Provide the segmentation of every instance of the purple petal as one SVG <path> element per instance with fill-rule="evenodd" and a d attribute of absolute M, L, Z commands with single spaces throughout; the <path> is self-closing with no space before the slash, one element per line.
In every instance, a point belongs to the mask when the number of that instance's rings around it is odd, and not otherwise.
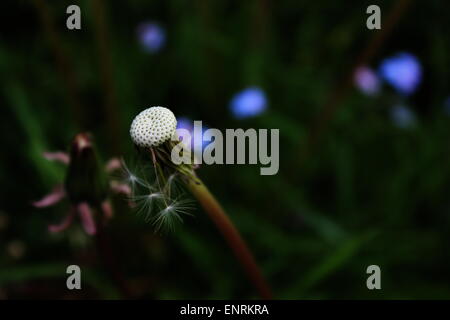
<path fill-rule="evenodd" d="M 55 204 L 61 200 L 65 195 L 65 191 L 62 185 L 59 185 L 55 187 L 51 193 L 47 195 L 43 198 L 42 199 L 32 203 L 33 206 L 39 208 L 47 207 Z"/>
<path fill-rule="evenodd" d="M 103 202 L 102 203 L 101 205 L 103 213 L 105 218 L 109 219 L 112 218 L 113 214 L 112 206 L 111 205 L 110 201 L 107 200 Z"/>
<path fill-rule="evenodd" d="M 122 166 L 120 159 L 116 158 L 111 158 L 107 163 L 105 167 L 106 171 L 109 173 L 116 170 L 121 168 Z"/>
<path fill-rule="evenodd" d="M 111 181 L 110 183 L 110 187 L 113 192 L 118 194 L 122 194 L 128 196 L 130 196 L 132 192 L 132 191 L 129 185 L 124 183 L 119 183 L 116 181 Z"/>
<path fill-rule="evenodd" d="M 43 155 L 44 158 L 51 161 L 57 161 L 62 163 L 67 164 L 70 162 L 70 158 L 68 154 L 64 152 L 44 152 Z"/>
<path fill-rule="evenodd" d="M 96 232 L 96 226 L 93 218 L 91 209 L 89 205 L 85 202 L 84 202 L 77 205 L 77 210 L 80 216 L 83 227 L 86 233 L 90 235 L 94 235 Z"/>
<path fill-rule="evenodd" d="M 66 229 L 72 224 L 74 215 L 74 211 L 75 210 L 71 209 L 66 217 L 60 224 L 56 225 L 49 225 L 48 228 L 49 232 L 54 233 L 60 232 Z"/>
<path fill-rule="evenodd" d="M 359 68 L 355 71 L 354 78 L 354 82 L 357 87 L 364 93 L 368 95 L 374 95 L 378 93 L 380 89 L 380 82 L 378 76 L 369 67 L 364 66 Z"/>

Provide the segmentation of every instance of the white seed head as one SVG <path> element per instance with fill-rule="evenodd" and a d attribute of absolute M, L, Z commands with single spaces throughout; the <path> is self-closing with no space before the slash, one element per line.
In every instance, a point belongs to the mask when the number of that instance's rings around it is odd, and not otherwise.
<path fill-rule="evenodd" d="M 152 147 L 160 145 L 171 138 L 175 132 L 177 123 L 175 116 L 169 109 L 160 106 L 156 106 L 147 109 L 138 114 L 134 119 L 131 125 L 130 134 L 133 141 L 136 145 L 143 147 Z"/>

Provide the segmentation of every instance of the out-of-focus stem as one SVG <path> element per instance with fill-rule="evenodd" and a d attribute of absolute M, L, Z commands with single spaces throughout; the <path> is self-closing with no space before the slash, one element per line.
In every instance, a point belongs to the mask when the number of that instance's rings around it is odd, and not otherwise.
<path fill-rule="evenodd" d="M 82 106 L 80 102 L 77 86 L 76 75 L 62 44 L 61 40 L 54 23 L 50 10 L 46 1 L 40 0 L 33 0 L 34 4 L 43 28 L 45 35 L 48 40 L 56 62 L 57 68 L 62 80 L 62 82 L 66 88 L 67 94 L 68 102 L 71 107 L 73 117 L 76 119 L 78 126 L 82 126 Z"/>
<path fill-rule="evenodd" d="M 132 297 L 131 291 L 118 265 L 112 249 L 110 244 L 110 240 L 102 223 L 98 223 L 97 228 L 97 233 L 95 236 L 96 243 L 99 255 L 112 280 L 114 281 L 121 294 L 123 298 L 128 299 Z"/>
<path fill-rule="evenodd" d="M 117 103 L 113 78 L 113 71 L 112 58 L 110 52 L 108 29 L 105 13 L 106 13 L 105 5 L 103 0 L 93 0 L 92 3 L 95 28 L 95 34 L 98 50 L 101 79 L 105 99 L 104 106 L 109 136 L 111 140 L 110 143 L 112 150 L 115 154 L 120 154 L 121 147 L 120 142 L 117 138 L 120 134 L 119 129 L 120 129 Z"/>
<path fill-rule="evenodd" d="M 332 91 L 324 106 L 318 116 L 312 128 L 306 149 L 301 148 L 302 152 L 300 159 L 302 165 L 310 155 L 322 137 L 338 108 L 352 87 L 354 72 L 360 67 L 368 64 L 377 53 L 396 25 L 405 12 L 412 0 L 397 0 L 392 6 L 380 31 L 375 31 L 373 36 L 368 43 L 362 52 L 356 57 L 355 61 L 350 69 L 338 83 L 337 87 Z"/>
<path fill-rule="evenodd" d="M 195 196 L 201 205 L 220 231 L 233 251 L 237 259 L 241 264 L 251 281 L 257 289 L 262 299 L 272 299 L 272 293 L 252 255 L 246 244 L 235 227 L 218 202 L 203 183 L 198 178 L 194 179 L 189 179 L 187 185 L 192 194 Z"/>

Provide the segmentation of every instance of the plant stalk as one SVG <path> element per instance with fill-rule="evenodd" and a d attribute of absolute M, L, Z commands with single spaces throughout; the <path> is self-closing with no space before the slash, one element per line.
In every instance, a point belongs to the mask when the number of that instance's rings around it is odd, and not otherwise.
<path fill-rule="evenodd" d="M 110 140 L 112 151 L 119 155 L 122 147 L 121 142 L 117 137 L 120 130 L 120 118 L 118 112 L 117 98 L 115 90 L 114 77 L 113 63 L 111 54 L 110 39 L 108 31 L 110 29 L 107 23 L 105 0 L 93 0 L 92 5 L 96 40 L 98 48 L 98 55 L 102 88 L 103 90 L 105 100 L 103 106 L 105 112 L 107 129 L 109 132 Z"/>
<path fill-rule="evenodd" d="M 191 192 L 196 198 L 220 231 L 235 255 L 237 259 L 241 264 L 253 284 L 256 288 L 263 299 L 272 299 L 272 293 L 252 255 L 246 244 L 235 227 L 218 202 L 208 189 L 198 177 L 195 179 L 188 179 L 187 186 Z"/>
<path fill-rule="evenodd" d="M 126 281 L 117 263 L 116 257 L 114 256 L 109 237 L 102 223 L 97 223 L 97 233 L 95 236 L 95 240 L 98 252 L 99 255 L 112 280 L 113 280 L 123 298 L 128 299 L 133 297 L 131 290 Z"/>
<path fill-rule="evenodd" d="M 62 43 L 61 38 L 56 25 L 49 6 L 48 1 L 38 0 L 33 1 L 43 28 L 44 33 L 50 45 L 50 48 L 54 56 L 58 72 L 65 87 L 67 94 L 68 103 L 71 108 L 71 112 L 76 121 L 76 126 L 81 127 L 83 126 L 83 108 L 80 100 L 76 73 L 73 65 Z"/>

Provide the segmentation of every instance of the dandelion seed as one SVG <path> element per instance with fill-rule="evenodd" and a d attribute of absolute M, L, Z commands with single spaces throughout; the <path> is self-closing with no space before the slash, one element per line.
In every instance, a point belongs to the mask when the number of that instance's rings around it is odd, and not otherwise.
<path fill-rule="evenodd" d="M 182 200 L 175 200 L 173 201 L 157 214 L 153 222 L 154 226 L 157 231 L 163 229 L 163 228 L 168 230 L 173 231 L 177 222 L 179 223 L 183 223 L 182 215 L 192 215 L 188 212 L 193 209 L 193 203 L 189 200 L 184 199 Z"/>
<path fill-rule="evenodd" d="M 133 173 L 124 161 L 122 161 L 123 172 L 124 176 L 125 183 L 129 184 L 131 188 L 132 193 L 133 195 L 135 191 L 138 186 L 144 187 L 148 187 L 148 185 L 145 180 L 137 176 L 137 174 Z"/>
<path fill-rule="evenodd" d="M 180 186 L 179 175 L 176 173 L 172 173 L 167 180 L 166 184 L 164 187 L 164 192 L 168 197 L 169 198 L 173 198 L 173 195 L 180 193 L 182 193 L 183 190 L 181 184 Z"/>
<path fill-rule="evenodd" d="M 158 200 L 163 200 L 164 196 L 162 193 L 158 192 L 155 192 L 144 195 L 142 195 L 133 197 L 133 199 L 136 204 L 138 209 L 137 214 L 138 215 L 144 215 L 145 217 L 145 221 L 147 222 L 151 220 L 151 217 L 154 210 L 157 209 L 158 205 Z"/>

